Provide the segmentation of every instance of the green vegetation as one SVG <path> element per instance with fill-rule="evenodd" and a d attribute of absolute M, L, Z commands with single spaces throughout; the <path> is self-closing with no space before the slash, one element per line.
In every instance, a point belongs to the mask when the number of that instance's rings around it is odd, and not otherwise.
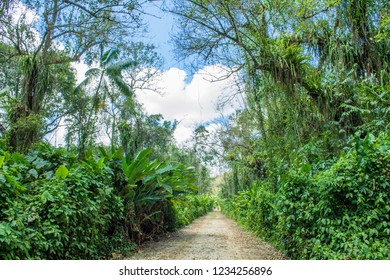
<path fill-rule="evenodd" d="M 206 214 L 212 210 L 215 204 L 215 199 L 207 194 L 202 194 L 200 195 L 187 195 L 180 199 L 172 201 L 175 212 L 174 218 L 175 216 L 174 224 L 175 228 L 180 228 L 184 226 L 189 224 L 197 218 Z"/>
<path fill-rule="evenodd" d="M 355 138 L 352 148 L 335 160 L 324 165 L 322 161 L 310 164 L 302 153 L 297 155 L 293 166 L 287 169 L 277 185 L 278 191 L 270 192 L 271 186 L 265 181 L 260 180 L 252 183 L 251 187 L 226 199 L 223 205 L 223 211 L 264 238 L 271 241 L 294 259 L 388 259 L 390 255 L 390 227 L 389 220 L 390 201 L 389 197 L 390 143 L 389 136 L 376 139 L 370 133 L 365 139 Z"/>
<path fill-rule="evenodd" d="M 18 153 L 11 153 L 0 150 L 0 181 L 2 185 L 0 192 L 1 203 L 0 220 L 0 259 L 90 259 L 107 258 L 114 252 L 129 253 L 136 248 L 139 243 L 161 233 L 177 229 L 211 210 L 213 204 L 211 198 L 204 195 L 198 197 L 195 185 L 196 175 L 193 170 L 182 165 L 174 165 L 149 159 L 150 149 L 143 150 L 132 160 L 128 163 L 119 150 L 110 156 L 102 149 L 88 156 L 82 161 L 78 161 L 76 154 L 68 153 L 62 149 L 56 149 L 42 142 L 30 153 L 25 156 Z M 190 210 L 187 203 L 191 203 Z"/>
<path fill-rule="evenodd" d="M 112 1 L 28 1 L 2 1 L 0 14 L 0 259 L 94 259 L 109 258 L 112 253 L 128 254 L 145 241 L 165 232 L 175 230 L 211 210 L 213 200 L 203 194 L 207 192 L 206 182 L 210 180 L 208 172 L 197 172 L 205 168 L 195 153 L 185 152 L 177 147 L 172 139 L 177 121 L 167 121 L 160 115 L 147 115 L 134 98 L 135 89 L 158 89 L 152 82 L 163 62 L 152 45 L 132 40 L 143 30 L 142 16 L 145 2 L 136 0 Z M 65 127 L 64 148 L 56 148 L 46 142 L 49 136 L 58 131 L 59 127 Z M 85 80 L 76 85 L 76 74 L 71 64 L 81 60 L 89 66 Z M 196 207 L 186 207 L 191 201 Z"/>
<path fill-rule="evenodd" d="M 147 1 L 127 0 L 55 1 L 16 0 L 2 2 L 0 9 L 0 259 L 108 259 L 114 251 L 124 255 L 138 247 L 141 243 L 165 232 L 176 230 L 209 211 L 216 203 L 210 193 L 215 191 L 207 165 L 214 165 L 218 159 L 226 165 L 218 201 L 224 212 L 272 243 L 293 259 L 390 259 L 390 16 L 388 0 L 290 0 L 268 1 L 226 0 L 167 0 L 166 9 L 176 15 L 177 23 L 175 39 L 178 54 L 202 66 L 219 64 L 232 71 L 226 75 L 237 79 L 237 94 L 245 98 L 245 106 L 229 116 L 219 119 L 217 132 L 209 132 L 207 123 L 197 125 L 190 146 L 178 148 L 172 137 L 179 122 L 164 120 L 162 115 L 148 115 L 134 97 L 136 90 L 144 89 L 160 91 L 157 76 L 163 62 L 153 46 L 134 40 L 144 31 L 142 17 Z M 72 64 L 84 61 L 89 67 L 84 81 L 78 83 Z M 47 138 L 64 127 L 63 147 L 48 144 Z M 222 96 L 220 107 L 227 105 L 235 96 Z"/>
<path fill-rule="evenodd" d="M 231 75 L 236 75 L 247 102 L 245 107 L 231 116 L 217 134 L 223 149 L 223 159 L 231 169 L 225 173 L 221 193 L 223 211 L 274 244 L 293 259 L 390 259 L 389 149 L 390 67 L 389 10 L 388 1 L 373 1 L 359 0 L 347 1 L 305 0 L 301 1 L 187 0 L 177 1 L 170 8 L 178 17 L 179 32 L 176 36 L 176 44 L 183 56 L 195 59 L 201 64 L 218 62 L 231 67 Z"/>

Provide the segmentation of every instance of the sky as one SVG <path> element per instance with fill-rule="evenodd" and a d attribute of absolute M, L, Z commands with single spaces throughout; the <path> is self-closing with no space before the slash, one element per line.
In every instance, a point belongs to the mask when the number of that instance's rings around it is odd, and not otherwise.
<path fill-rule="evenodd" d="M 150 4 L 146 9 L 147 15 L 144 16 L 144 19 L 148 26 L 149 32 L 146 36 L 146 42 L 151 43 L 155 45 L 158 51 L 164 59 L 164 68 L 168 69 L 172 67 L 180 67 L 181 63 L 175 60 L 173 53 L 174 49 L 170 41 L 170 35 L 173 31 L 174 22 L 174 18 L 172 14 L 165 12 L 163 12 L 160 8 L 162 4 L 161 1 L 157 1 L 153 4 Z"/>
<path fill-rule="evenodd" d="M 196 71 L 192 69 L 190 73 L 183 62 L 176 60 L 173 53 L 174 47 L 171 43 L 170 35 L 173 31 L 174 25 L 173 15 L 160 10 L 161 1 L 156 1 L 154 5 L 148 6 L 146 12 L 151 15 L 145 15 L 145 20 L 149 27 L 149 32 L 142 41 L 156 45 L 156 51 L 163 57 L 164 63 L 156 82 L 160 88 L 159 92 L 148 90 L 139 90 L 135 92 L 136 100 L 142 104 L 147 114 L 161 114 L 165 120 L 178 121 L 174 136 L 176 143 L 181 147 L 191 142 L 194 129 L 202 123 L 210 132 L 220 125 L 221 116 L 226 116 L 243 107 L 243 101 L 241 96 L 237 96 L 229 105 L 217 110 L 218 102 L 221 98 L 235 94 L 235 75 L 225 79 L 216 79 L 216 77 L 226 76 L 227 70 L 223 65 L 210 65 Z M 65 128 L 63 127 L 48 138 L 54 145 L 64 145 Z M 77 71 L 77 79 L 79 83 L 85 78 L 84 74 L 88 70 L 88 66 L 81 62 L 72 65 Z M 106 137 L 102 136 L 100 141 L 105 142 Z"/>
<path fill-rule="evenodd" d="M 218 102 L 223 94 L 234 94 L 234 77 L 220 81 L 210 81 L 210 73 L 214 75 L 219 75 L 226 74 L 226 69 L 221 65 L 214 65 L 200 69 L 195 73 L 189 82 L 187 78 L 188 74 L 184 70 L 174 67 L 163 72 L 160 78 L 159 84 L 165 89 L 163 95 L 152 91 L 140 92 L 136 93 L 138 100 L 143 104 L 147 113 L 152 114 L 162 114 L 166 120 L 177 120 L 179 123 L 174 135 L 178 144 L 182 144 L 191 138 L 193 130 L 200 124 L 208 126 L 217 121 L 222 115 L 225 116 L 232 113 L 242 105 L 239 100 L 230 106 L 217 110 Z"/>
<path fill-rule="evenodd" d="M 224 95 L 229 95 L 234 94 L 235 84 L 235 77 L 231 76 L 230 78 L 218 81 L 215 77 L 224 77 L 227 73 L 227 69 L 222 65 L 211 65 L 198 70 L 193 73 L 193 70 L 189 71 L 183 61 L 176 60 L 174 54 L 174 47 L 171 41 L 171 35 L 174 31 L 174 18 L 172 14 L 160 11 L 161 1 L 157 1 L 157 3 L 146 10 L 154 16 L 146 16 L 145 19 L 149 27 L 148 42 L 154 44 L 164 60 L 164 69 L 159 80 L 159 84 L 164 88 L 162 96 L 155 92 L 136 92 L 137 100 L 143 104 L 147 113 L 152 114 L 162 114 L 166 120 L 177 120 L 179 123 L 174 135 L 176 142 L 180 145 L 191 139 L 194 129 L 200 124 L 212 127 L 222 115 L 227 115 L 242 107 L 242 100 L 238 98 L 234 100 L 233 104 L 217 111 L 217 105 L 220 98 Z"/>
<path fill-rule="evenodd" d="M 170 35 L 173 31 L 174 21 L 173 15 L 160 10 L 161 1 L 157 1 L 157 4 L 148 6 L 146 12 L 151 15 L 145 15 L 145 20 L 149 27 L 149 32 L 143 39 L 145 42 L 154 44 L 158 53 L 163 57 L 164 63 L 157 82 L 162 91 L 158 93 L 151 91 L 136 91 L 136 97 L 139 102 L 143 104 L 144 110 L 149 114 L 162 114 L 165 119 L 172 121 L 177 120 L 179 123 L 173 137 L 180 146 L 191 140 L 195 128 L 201 124 L 205 125 L 211 129 L 222 115 L 225 116 L 242 107 L 243 101 L 239 98 L 235 99 L 231 105 L 217 111 L 218 101 L 224 96 L 234 94 L 235 84 L 235 76 L 217 82 L 215 77 L 221 77 L 227 74 L 227 69 L 222 65 L 215 65 L 207 66 L 192 73 L 187 70 L 184 63 L 174 58 L 174 47 L 171 43 Z M 73 64 L 78 73 L 78 81 L 84 80 L 84 74 L 88 68 L 84 63 Z M 57 131 L 57 138 L 62 138 L 62 133 Z"/>

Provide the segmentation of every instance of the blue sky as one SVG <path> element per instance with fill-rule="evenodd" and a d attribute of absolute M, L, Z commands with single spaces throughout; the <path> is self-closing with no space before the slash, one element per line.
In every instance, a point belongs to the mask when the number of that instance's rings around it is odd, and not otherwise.
<path fill-rule="evenodd" d="M 168 12 L 164 12 L 160 10 L 163 1 L 156 1 L 147 7 L 146 12 L 152 15 L 146 15 L 145 20 L 149 27 L 149 33 L 146 37 L 146 42 L 154 44 L 164 60 L 164 66 L 162 70 L 160 83 L 165 89 L 163 96 L 153 92 L 141 92 L 137 94 L 139 101 L 144 104 L 145 110 L 150 114 L 157 114 L 161 113 L 166 120 L 178 120 L 179 124 L 175 133 L 175 137 L 179 144 L 189 140 L 195 127 L 200 124 L 204 124 L 210 128 L 213 124 L 219 125 L 221 116 L 231 114 L 236 109 L 242 108 L 243 104 L 243 100 L 238 100 L 230 106 L 219 112 L 216 108 L 221 94 L 234 94 L 234 77 L 223 81 L 211 81 L 209 74 L 215 77 L 226 74 L 226 69 L 221 65 L 211 65 L 198 70 L 192 73 L 186 66 L 184 62 L 176 60 L 174 54 L 174 47 L 171 41 L 171 33 L 174 32 L 174 16 Z"/>
<path fill-rule="evenodd" d="M 163 12 L 160 8 L 162 4 L 162 1 L 156 1 L 156 3 L 151 4 L 147 6 L 146 12 L 151 15 L 145 15 L 145 20 L 148 25 L 149 33 L 146 37 L 146 42 L 156 45 L 157 50 L 162 56 L 164 59 L 164 70 L 168 70 L 172 67 L 183 67 L 180 62 L 176 61 L 173 54 L 174 47 L 170 42 L 170 35 L 172 31 L 174 24 L 174 19 L 173 15 L 167 12 Z"/>
<path fill-rule="evenodd" d="M 194 130 L 199 124 L 203 124 L 212 129 L 221 124 L 220 119 L 222 115 L 226 116 L 241 108 L 244 103 L 242 99 L 234 99 L 233 103 L 222 110 L 216 109 L 221 96 L 226 96 L 235 92 L 235 79 L 234 75 L 228 79 L 220 81 L 212 81 L 212 77 L 225 76 L 227 69 L 222 65 L 209 65 L 195 71 L 192 68 L 192 73 L 186 69 L 184 62 L 176 61 L 173 53 L 174 47 L 170 42 L 170 35 L 174 26 L 174 19 L 173 15 L 159 10 L 163 1 L 155 1 L 154 3 L 147 6 L 146 12 L 151 15 L 145 15 L 145 20 L 149 27 L 149 33 L 144 35 L 146 38 L 139 39 L 156 46 L 156 51 L 164 58 L 164 65 L 155 83 L 164 89 L 159 93 L 150 90 L 136 91 L 136 97 L 139 102 L 143 104 L 144 110 L 149 114 L 162 114 L 166 120 L 176 120 L 180 122 L 175 132 L 175 138 L 179 145 L 191 140 Z M 79 63 L 74 65 L 77 71 L 79 81 L 83 80 L 84 73 L 89 67 L 83 63 Z"/>

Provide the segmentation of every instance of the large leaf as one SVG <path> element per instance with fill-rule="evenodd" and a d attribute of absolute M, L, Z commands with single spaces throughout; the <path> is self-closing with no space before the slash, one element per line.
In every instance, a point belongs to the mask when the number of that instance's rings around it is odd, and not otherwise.
<path fill-rule="evenodd" d="M 173 188 L 169 185 L 165 183 L 162 183 L 163 188 L 169 193 L 172 194 L 173 192 Z"/>
<path fill-rule="evenodd" d="M 156 160 L 150 161 L 149 156 L 152 150 L 150 149 L 146 149 L 137 154 L 137 155 L 131 162 L 129 160 L 122 162 L 123 166 L 123 171 L 126 176 L 128 184 L 132 186 L 131 189 L 134 204 L 144 207 L 153 207 L 158 200 L 173 198 L 172 197 L 177 194 L 188 193 L 194 193 L 198 192 L 198 188 L 195 185 L 196 179 L 196 175 L 193 168 L 189 168 L 181 164 L 177 165 L 172 165 L 165 162 L 160 162 Z M 121 192 L 122 196 L 126 197 L 126 193 L 130 191 L 129 189 L 123 188 Z"/>
<path fill-rule="evenodd" d="M 56 177 L 59 178 L 65 179 L 68 176 L 69 172 L 65 165 L 61 165 L 56 171 Z"/>
<path fill-rule="evenodd" d="M 88 69 L 85 73 L 85 77 L 87 77 L 86 80 L 83 80 L 83 82 L 81 82 L 82 85 L 84 82 L 85 81 L 85 84 L 89 82 L 91 77 L 99 77 L 101 74 L 101 69 L 97 68 L 92 68 Z"/>
<path fill-rule="evenodd" d="M 168 165 L 168 166 L 161 168 L 155 172 L 158 174 L 162 174 L 167 172 L 172 171 L 177 169 L 177 167 L 172 165 Z"/>
<path fill-rule="evenodd" d="M 128 97 L 132 97 L 134 95 L 134 91 L 133 90 L 127 82 L 119 75 L 115 73 L 106 72 L 109 76 L 111 80 L 112 79 L 117 87 L 118 87 L 121 93 Z"/>
<path fill-rule="evenodd" d="M 115 48 L 114 48 L 107 51 L 102 55 L 101 59 L 101 63 L 102 65 L 106 65 L 113 60 L 117 59 L 119 54 L 119 50 Z"/>
<path fill-rule="evenodd" d="M 127 177 L 127 181 L 131 184 L 135 183 L 141 180 L 147 175 L 146 173 L 148 169 L 149 158 L 148 157 L 152 150 L 150 148 L 142 151 L 137 155 L 131 164 L 129 164 L 124 160 L 122 165 L 124 173 Z"/>
<path fill-rule="evenodd" d="M 50 202 L 54 201 L 54 197 L 47 191 L 44 191 L 41 195 L 41 200 L 44 204 L 45 203 L 48 201 L 52 201 Z"/>
<path fill-rule="evenodd" d="M 28 174 L 32 176 L 36 179 L 37 179 L 39 175 L 38 174 L 37 170 L 33 169 L 30 169 L 28 172 Z"/>

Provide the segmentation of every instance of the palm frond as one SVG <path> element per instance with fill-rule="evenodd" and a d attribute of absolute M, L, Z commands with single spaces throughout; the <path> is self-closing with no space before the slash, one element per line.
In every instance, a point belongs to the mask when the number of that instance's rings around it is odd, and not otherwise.
<path fill-rule="evenodd" d="M 116 49 L 111 49 L 107 51 L 102 55 L 101 60 L 101 65 L 103 66 L 107 65 L 113 60 L 117 59 L 119 55 L 119 50 L 115 48 Z"/>
<path fill-rule="evenodd" d="M 94 78 L 99 76 L 100 75 L 101 75 L 102 70 L 99 68 L 91 68 L 87 70 L 85 74 L 85 77 L 90 78 Z"/>
<path fill-rule="evenodd" d="M 134 93 L 133 89 L 129 86 L 129 84 L 124 81 L 121 76 L 112 76 L 111 78 L 115 85 L 119 89 L 121 93 L 125 95 L 125 96 L 130 98 L 133 97 Z"/>

